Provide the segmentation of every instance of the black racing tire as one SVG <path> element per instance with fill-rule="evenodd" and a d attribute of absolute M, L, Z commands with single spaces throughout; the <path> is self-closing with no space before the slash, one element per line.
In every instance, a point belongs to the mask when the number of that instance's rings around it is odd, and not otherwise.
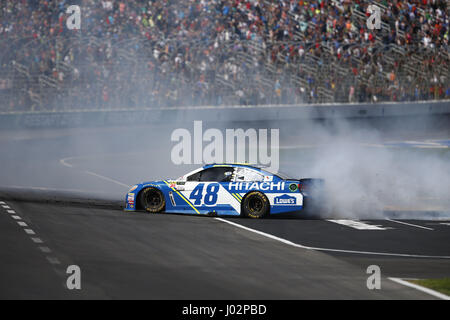
<path fill-rule="evenodd" d="M 142 209 L 148 212 L 153 213 L 159 213 L 164 211 L 166 202 L 163 193 L 157 188 L 153 187 L 149 187 L 141 191 L 139 195 L 139 202 Z"/>
<path fill-rule="evenodd" d="M 262 193 L 258 191 L 252 191 L 247 194 L 242 201 L 242 212 L 243 216 L 248 218 L 259 219 L 268 216 L 270 208 L 270 203 L 266 196 Z"/>

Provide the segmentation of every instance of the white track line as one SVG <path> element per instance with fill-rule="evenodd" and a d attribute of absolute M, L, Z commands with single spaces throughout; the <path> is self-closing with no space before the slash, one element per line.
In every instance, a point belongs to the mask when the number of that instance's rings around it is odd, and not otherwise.
<path fill-rule="evenodd" d="M 60 262 L 57 258 L 53 257 L 47 257 L 47 259 L 51 264 L 55 264 L 59 265 L 60 263 Z"/>
<path fill-rule="evenodd" d="M 310 249 L 310 247 L 309 247 L 294 243 L 288 240 L 269 234 L 264 232 L 249 228 L 233 222 L 220 218 L 215 218 L 216 220 L 224 222 L 234 226 L 263 236 L 292 246 L 304 249 Z"/>
<path fill-rule="evenodd" d="M 47 247 L 43 246 L 40 246 L 39 249 L 40 250 L 45 253 L 51 253 L 51 249 Z"/>
<path fill-rule="evenodd" d="M 34 230 L 30 229 L 26 223 L 22 221 L 21 217 L 17 215 L 15 211 L 13 210 L 7 210 L 8 213 L 13 214 L 11 217 L 16 220 L 20 220 L 21 221 L 17 221 L 17 224 L 22 227 L 26 234 L 31 236 L 35 236 L 36 234 Z M 46 258 L 49 262 L 50 264 L 55 265 L 59 265 L 62 263 L 55 257 L 47 256 Z M 45 246 L 38 246 L 39 250 L 47 254 L 52 252 L 50 248 Z M 39 244 L 43 244 L 44 242 L 41 238 L 35 237 L 30 237 L 30 238 L 34 243 Z M 1 203 L 3 207 L 7 207 L 10 209 L 9 207 L 4 205 L 6 203 L 2 201 Z"/>
<path fill-rule="evenodd" d="M 418 225 L 408 223 L 401 221 L 394 220 L 390 219 L 386 219 L 386 220 L 397 223 L 410 226 L 413 227 L 429 230 L 433 231 L 434 229 Z"/>
<path fill-rule="evenodd" d="M 125 184 L 121 182 L 102 175 L 95 173 L 91 171 L 83 171 L 88 174 L 113 183 L 123 186 L 127 188 L 130 188 L 130 185 Z M 60 160 L 59 162 L 64 166 L 71 168 L 73 168 L 73 165 L 68 163 L 67 161 L 71 159 L 79 158 L 83 158 L 81 157 L 68 157 L 70 158 L 65 158 Z"/>
<path fill-rule="evenodd" d="M 35 235 L 36 233 L 31 229 L 24 229 L 25 232 L 30 235 Z"/>
<path fill-rule="evenodd" d="M 3 208 L 6 209 L 11 209 L 10 206 L 6 205 L 2 205 Z"/>
<path fill-rule="evenodd" d="M 65 158 L 60 160 L 59 162 L 64 166 L 71 168 L 73 168 L 73 165 L 70 164 L 66 162 L 67 160 L 72 159 L 74 158 L 72 157 L 68 157 L 70 158 Z"/>
<path fill-rule="evenodd" d="M 127 156 L 131 154 L 132 155 L 143 154 L 147 153 L 144 151 L 137 151 L 137 152 L 117 153 L 109 153 L 97 154 L 81 156 L 77 156 L 64 158 L 59 160 L 60 164 L 67 167 L 72 168 L 76 167 L 73 164 L 69 163 L 70 160 L 81 159 L 97 158 L 99 157 L 124 155 Z"/>
<path fill-rule="evenodd" d="M 291 241 L 269 234 L 261 231 L 246 227 L 236 223 L 220 218 L 214 218 L 214 219 L 234 226 L 263 236 L 283 243 L 295 247 L 310 250 L 329 252 L 347 253 L 354 254 L 379 255 L 384 256 L 392 256 L 414 258 L 423 258 L 446 259 L 450 259 L 450 256 L 436 256 L 426 255 L 408 254 L 396 253 L 376 252 L 366 251 L 346 250 L 340 249 L 322 248 L 305 246 L 300 244 L 297 244 Z"/>
<path fill-rule="evenodd" d="M 16 189 L 45 191 L 66 192 L 85 193 L 93 194 L 92 193 L 92 192 L 87 191 L 84 189 L 77 189 L 57 188 L 39 187 L 33 186 L 0 186 L 3 188 Z M 107 194 L 107 192 L 96 191 L 95 193 L 102 194 Z"/>
<path fill-rule="evenodd" d="M 329 219 L 327 221 L 338 224 L 346 226 L 354 229 L 361 230 L 386 230 L 389 229 L 378 225 L 371 225 L 358 220 L 338 219 L 339 220 Z"/>
<path fill-rule="evenodd" d="M 7 188 L 14 189 L 34 190 L 43 191 L 58 191 L 77 192 L 86 192 L 86 190 L 78 189 L 72 189 L 54 188 L 41 187 L 29 186 L 7 186 Z"/>
<path fill-rule="evenodd" d="M 441 299 L 446 300 L 450 300 L 450 296 L 440 293 L 436 291 L 410 282 L 397 278 L 388 277 L 388 279 L 397 283 L 410 287 L 428 294 Z"/>
<path fill-rule="evenodd" d="M 123 186 L 127 188 L 130 188 L 131 186 L 118 181 L 104 176 L 98 174 L 90 171 L 85 171 L 86 173 L 97 177 L 116 184 Z"/>

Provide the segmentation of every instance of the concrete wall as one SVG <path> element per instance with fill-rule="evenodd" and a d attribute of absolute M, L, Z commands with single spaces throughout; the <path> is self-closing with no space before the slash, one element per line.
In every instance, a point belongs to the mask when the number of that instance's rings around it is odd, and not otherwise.
<path fill-rule="evenodd" d="M 257 121 L 275 121 L 313 119 L 356 118 L 362 119 L 367 118 L 388 118 L 410 116 L 424 116 L 450 114 L 450 100 L 445 101 L 405 103 L 355 104 L 286 105 L 262 106 L 201 107 L 165 108 L 160 108 L 139 110 L 127 109 L 121 110 L 50 112 L 0 113 L 0 129 L 21 128 L 44 128 L 128 125 L 161 122 L 179 123 L 199 120 L 219 122 L 226 121 L 240 122 Z"/>

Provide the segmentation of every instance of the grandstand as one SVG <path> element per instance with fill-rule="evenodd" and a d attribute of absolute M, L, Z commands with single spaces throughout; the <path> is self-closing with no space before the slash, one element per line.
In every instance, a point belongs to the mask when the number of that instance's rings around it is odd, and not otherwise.
<path fill-rule="evenodd" d="M 0 112 L 60 110 L 138 108 L 209 105 L 330 103 L 435 100 L 450 99 L 449 7 L 446 0 L 374 1 L 319 0 L 313 1 L 225 1 L 213 0 L 191 1 L 147 1 L 142 0 L 120 1 L 72 1 L 82 8 L 82 25 L 80 31 L 67 30 L 65 25 L 67 1 L 26 1 L 2 0 L 0 4 Z M 382 10 L 382 29 L 367 30 L 368 4 L 376 4 Z"/>

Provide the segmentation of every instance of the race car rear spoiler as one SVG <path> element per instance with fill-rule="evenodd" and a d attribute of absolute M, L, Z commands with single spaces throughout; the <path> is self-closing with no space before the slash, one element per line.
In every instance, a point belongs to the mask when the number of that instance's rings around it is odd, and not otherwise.
<path fill-rule="evenodd" d="M 302 179 L 299 179 L 299 188 L 300 192 L 304 195 L 309 195 L 322 194 L 324 190 L 325 184 L 325 180 L 323 179 L 311 178 L 306 178 Z"/>

